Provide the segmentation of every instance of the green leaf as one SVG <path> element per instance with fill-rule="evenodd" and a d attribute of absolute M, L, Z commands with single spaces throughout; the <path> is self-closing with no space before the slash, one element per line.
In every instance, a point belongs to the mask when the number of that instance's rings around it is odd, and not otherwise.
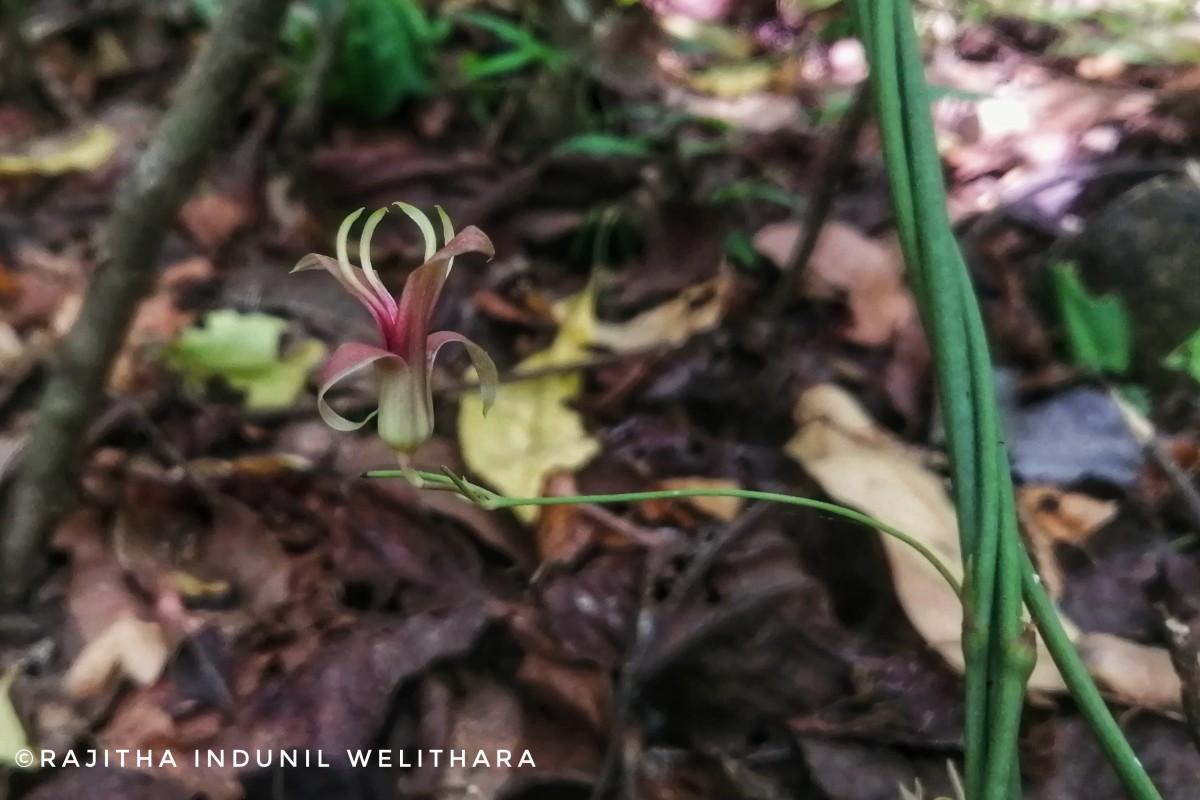
<path fill-rule="evenodd" d="M 219 378 L 233 388 L 244 393 L 244 403 L 247 409 L 262 410 L 291 407 L 304 388 L 308 373 L 325 355 L 325 346 L 317 340 L 306 340 L 281 358 L 279 348 L 287 323 L 283 319 L 260 313 L 243 314 L 232 310 L 218 310 L 206 315 L 203 325 L 184 330 L 166 352 L 166 364 L 182 375 L 191 388 L 200 392 L 211 378 Z"/>
<path fill-rule="evenodd" d="M 1051 274 L 1069 350 L 1075 364 L 1091 371 L 1123 374 L 1130 368 L 1132 356 L 1131 331 L 1127 312 L 1120 298 L 1111 294 L 1098 296 L 1089 293 L 1081 281 L 1073 265 L 1065 263 L 1051 265 Z"/>
<path fill-rule="evenodd" d="M 563 153 L 579 153 L 596 156 L 647 157 L 651 155 L 652 151 L 647 140 L 643 138 L 603 133 L 584 133 L 567 139 L 559 143 L 556 150 Z"/>
<path fill-rule="evenodd" d="M 1163 363 L 1167 368 L 1187 373 L 1191 377 L 1200 383 L 1200 328 L 1186 340 L 1164 358 Z"/>
<path fill-rule="evenodd" d="M 747 232 L 740 230 L 735 230 L 727 234 L 724 243 L 724 251 L 734 263 L 744 268 L 750 268 L 759 262 L 759 256 L 752 239 Z"/>
<path fill-rule="evenodd" d="M 17 674 L 17 667 L 13 666 L 0 675 L 0 765 L 15 766 L 18 752 L 29 749 L 30 745 L 27 735 L 13 705 L 10 694 L 11 688 Z"/>

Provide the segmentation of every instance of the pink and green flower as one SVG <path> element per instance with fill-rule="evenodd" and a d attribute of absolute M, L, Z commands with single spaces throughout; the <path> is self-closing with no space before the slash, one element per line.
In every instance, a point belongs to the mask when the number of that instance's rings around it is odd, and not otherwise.
<path fill-rule="evenodd" d="M 348 251 L 349 230 L 364 212 L 362 208 L 346 217 L 337 234 L 337 259 L 313 253 L 304 257 L 292 272 L 323 268 L 370 311 L 378 330 L 382 346 L 357 342 L 344 343 L 332 354 L 319 375 L 318 410 L 323 420 L 335 430 L 353 432 L 377 416 L 378 435 L 393 449 L 404 464 L 417 447 L 433 434 L 433 406 L 430 379 L 435 359 L 443 346 L 452 343 L 464 345 L 478 375 L 485 412 L 494 400 L 498 381 L 496 366 L 484 350 L 460 334 L 448 331 L 429 332 L 434 307 L 449 275 L 455 258 L 467 253 L 482 253 L 491 259 L 495 249 L 486 234 L 471 225 L 456 235 L 448 215 L 438 206 L 444 243 L 439 250 L 434 226 L 423 212 L 407 203 L 397 202 L 396 206 L 417 224 L 425 240 L 425 261 L 410 274 L 398 301 L 384 286 L 372 264 L 370 254 L 371 235 L 389 209 L 380 209 L 367 218 L 359 239 L 360 268 L 351 263 Z M 365 368 L 372 366 L 378 391 L 378 408 L 358 422 L 337 414 L 324 397 L 336 383 Z"/>

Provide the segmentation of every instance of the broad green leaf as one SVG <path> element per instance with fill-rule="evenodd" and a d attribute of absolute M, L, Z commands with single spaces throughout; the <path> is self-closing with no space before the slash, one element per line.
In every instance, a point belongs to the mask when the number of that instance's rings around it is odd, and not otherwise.
<path fill-rule="evenodd" d="M 325 346 L 317 340 L 307 340 L 281 357 L 279 348 L 287 323 L 279 318 L 257 312 L 245 314 L 231 310 L 218 310 L 205 315 L 204 325 L 185 329 L 166 352 L 166 364 L 182 375 L 194 390 L 201 391 L 210 379 L 216 377 L 245 394 L 245 407 L 255 410 L 285 408 L 293 404 L 304 387 L 309 371 L 325 356 Z"/>
<path fill-rule="evenodd" d="M 1099 296 L 1089 293 L 1072 264 L 1060 263 L 1051 266 L 1051 275 L 1069 351 L 1076 365 L 1092 371 L 1122 374 L 1130 369 L 1132 354 L 1131 331 L 1127 312 L 1120 298 L 1112 294 Z"/>

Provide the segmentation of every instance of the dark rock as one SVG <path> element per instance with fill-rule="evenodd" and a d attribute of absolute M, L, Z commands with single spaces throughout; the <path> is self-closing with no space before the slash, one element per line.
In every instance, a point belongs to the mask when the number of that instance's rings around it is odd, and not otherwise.
<path fill-rule="evenodd" d="M 1123 194 L 1091 219 L 1069 249 L 1068 256 L 1077 260 L 1087 286 L 1093 291 L 1113 291 L 1123 298 L 1129 310 L 1134 336 L 1136 377 L 1157 385 L 1173 382 L 1170 374 L 1161 365 L 1162 358 L 1191 335 L 1200 323 L 1200 186 L 1188 179 L 1162 177 L 1148 181 Z"/>

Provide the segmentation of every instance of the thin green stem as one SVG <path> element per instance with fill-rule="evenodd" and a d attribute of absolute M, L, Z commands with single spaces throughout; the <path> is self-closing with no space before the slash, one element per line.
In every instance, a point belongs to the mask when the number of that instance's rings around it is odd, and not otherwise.
<path fill-rule="evenodd" d="M 1089 675 L 1074 645 L 1062 624 L 1054 605 L 1046 593 L 1027 553 L 1022 553 L 1021 573 L 1023 598 L 1054 661 L 1068 686 L 1077 705 L 1109 759 L 1110 763 L 1131 796 L 1140 800 L 1161 800 L 1161 795 L 1155 787 Z"/>
<path fill-rule="evenodd" d="M 924 558 L 941 576 L 961 600 L 962 587 L 954 572 L 932 552 L 930 548 L 912 536 L 866 514 L 828 502 L 776 493 L 754 490 L 728 489 L 682 489 L 580 496 L 563 496 L 516 498 L 506 497 L 452 475 L 418 471 L 414 473 L 424 488 L 451 490 L 470 502 L 489 510 L 527 506 L 628 503 L 652 500 L 712 497 L 725 497 L 749 500 L 758 500 L 802 507 L 833 514 L 876 530 L 904 543 Z M 367 478 L 409 478 L 410 474 L 403 470 L 375 470 L 364 473 Z"/>

